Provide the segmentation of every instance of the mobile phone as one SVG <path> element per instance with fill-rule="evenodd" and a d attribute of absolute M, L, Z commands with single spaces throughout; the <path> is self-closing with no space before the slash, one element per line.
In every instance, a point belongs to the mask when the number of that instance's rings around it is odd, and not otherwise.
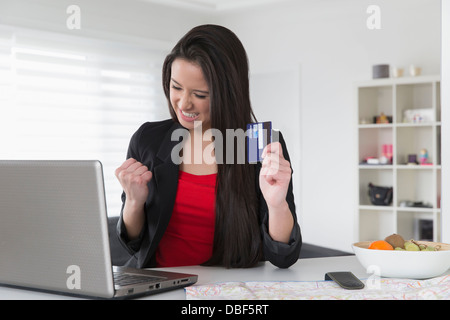
<path fill-rule="evenodd" d="M 247 159 L 249 163 L 253 163 L 262 162 L 262 153 L 264 149 L 268 144 L 272 142 L 272 123 L 269 121 L 265 122 L 262 122 L 247 124 Z"/>
<path fill-rule="evenodd" d="M 331 280 L 335 281 L 338 285 L 345 289 L 353 290 L 358 289 L 363 289 L 364 287 L 364 283 L 359 280 L 353 273 L 349 272 L 342 271 L 340 272 L 329 272 L 325 274 L 325 280 Z"/>

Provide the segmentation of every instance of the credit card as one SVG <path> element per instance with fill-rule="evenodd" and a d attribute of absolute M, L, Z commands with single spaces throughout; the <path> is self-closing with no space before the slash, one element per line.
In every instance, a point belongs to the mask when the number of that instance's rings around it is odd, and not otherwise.
<path fill-rule="evenodd" d="M 253 163 L 262 162 L 262 153 L 264 149 L 268 144 L 272 142 L 272 124 L 270 120 L 266 122 L 262 122 L 247 124 L 247 159 L 249 163 Z"/>

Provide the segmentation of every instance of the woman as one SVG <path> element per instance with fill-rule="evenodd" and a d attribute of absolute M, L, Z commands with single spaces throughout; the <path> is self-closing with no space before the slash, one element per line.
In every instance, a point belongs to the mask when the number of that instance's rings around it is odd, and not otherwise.
<path fill-rule="evenodd" d="M 291 178 L 292 172 L 285 144 L 281 134 L 279 142 L 269 144 L 264 151 L 262 164 L 240 164 L 236 161 L 207 161 L 198 155 L 213 150 L 212 155 L 222 152 L 225 160 L 227 150 L 219 150 L 213 139 L 204 138 L 209 129 L 214 129 L 223 134 L 223 145 L 227 145 L 226 129 L 246 129 L 246 125 L 256 120 L 252 111 L 249 96 L 248 62 L 245 50 L 236 35 L 224 27 L 213 25 L 204 25 L 193 28 L 181 39 L 166 58 L 163 67 L 163 86 L 172 119 L 142 125 L 132 137 L 126 161 L 116 170 L 116 175 L 124 190 L 122 196 L 123 206 L 118 225 L 119 238 L 132 256 L 128 264 L 137 267 L 150 267 L 188 265 L 222 265 L 226 267 L 251 267 L 263 259 L 271 261 L 276 266 L 286 268 L 297 261 L 301 246 L 301 236 L 296 217 Z M 183 146 L 181 163 L 177 164 L 171 156 L 173 150 L 180 142 Z M 188 133 L 182 141 L 172 139 L 172 133 L 182 128 Z"/>

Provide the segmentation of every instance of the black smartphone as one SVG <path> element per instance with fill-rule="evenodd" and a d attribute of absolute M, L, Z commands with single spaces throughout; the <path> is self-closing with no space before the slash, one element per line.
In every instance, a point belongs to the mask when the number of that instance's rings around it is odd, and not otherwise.
<path fill-rule="evenodd" d="M 359 280 L 353 273 L 341 271 L 342 272 L 329 272 L 325 274 L 325 280 L 331 280 L 335 281 L 338 285 L 345 289 L 353 290 L 358 289 L 363 289 L 364 287 L 364 283 Z"/>

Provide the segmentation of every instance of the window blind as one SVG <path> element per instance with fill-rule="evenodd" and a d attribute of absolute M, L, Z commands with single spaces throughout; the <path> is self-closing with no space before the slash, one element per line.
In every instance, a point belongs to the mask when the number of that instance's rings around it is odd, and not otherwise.
<path fill-rule="evenodd" d="M 160 46 L 140 45 L 59 34 L 0 25 L 0 103 L 1 109 L 0 132 L 0 159 L 97 159 L 103 163 L 108 211 L 109 216 L 119 215 L 121 205 L 120 196 L 123 190 L 114 175 L 115 169 L 124 161 L 131 136 L 143 122 L 167 119 L 169 115 L 161 83 L 161 67 L 168 50 Z"/>

